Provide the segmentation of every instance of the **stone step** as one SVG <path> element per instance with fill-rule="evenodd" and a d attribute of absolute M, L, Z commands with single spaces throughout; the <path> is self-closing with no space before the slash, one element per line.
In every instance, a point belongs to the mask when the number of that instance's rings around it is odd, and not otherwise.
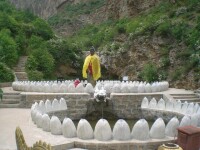
<path fill-rule="evenodd" d="M 3 99 L 0 103 L 1 104 L 19 104 L 20 100 L 21 99 L 15 100 L 17 99 L 5 99 L 7 100 Z"/>
<path fill-rule="evenodd" d="M 11 93 L 4 92 L 3 95 L 20 95 L 20 92 L 9 92 Z"/>
<path fill-rule="evenodd" d="M 18 79 L 18 81 L 28 81 L 28 79 Z"/>
<path fill-rule="evenodd" d="M 1 104 L 0 102 L 0 108 L 20 108 L 20 104 Z"/>
<path fill-rule="evenodd" d="M 197 94 L 169 94 L 174 97 L 175 96 L 195 96 Z"/>
<path fill-rule="evenodd" d="M 15 72 L 15 76 L 16 74 L 17 79 L 21 81 L 23 79 L 29 79 L 27 77 L 27 73 L 25 72 Z"/>
<path fill-rule="evenodd" d="M 25 72 L 25 68 L 17 68 L 15 69 L 14 67 L 14 71 L 17 72 Z"/>
<path fill-rule="evenodd" d="M 200 93 L 200 89 L 198 89 L 193 92 L 197 93 Z"/>
<path fill-rule="evenodd" d="M 174 99 L 188 99 L 193 98 L 197 98 L 199 97 L 195 95 L 193 96 L 173 96 Z"/>
<path fill-rule="evenodd" d="M 188 102 L 200 102 L 200 98 L 193 98 L 189 99 L 177 99 L 183 102 L 187 101 Z"/>
<path fill-rule="evenodd" d="M 67 150 L 86 150 L 88 149 L 78 148 L 72 148 L 70 149 Z"/>
<path fill-rule="evenodd" d="M 10 95 L 3 94 L 2 100 L 3 99 L 20 99 L 21 97 L 18 93 L 18 95 L 11 94 L 13 95 L 8 94 Z"/>

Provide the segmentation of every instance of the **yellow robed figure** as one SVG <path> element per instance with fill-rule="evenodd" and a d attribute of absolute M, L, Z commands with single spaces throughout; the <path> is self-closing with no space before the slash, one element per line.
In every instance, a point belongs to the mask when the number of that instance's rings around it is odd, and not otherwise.
<path fill-rule="evenodd" d="M 89 78 L 90 78 L 95 81 L 99 79 L 101 76 L 100 60 L 98 56 L 98 54 L 97 56 L 94 52 L 94 48 L 93 48 L 91 49 L 90 50 L 90 55 L 88 55 L 85 59 L 82 72 L 83 76 L 83 78 L 86 78 L 90 80 Z"/>

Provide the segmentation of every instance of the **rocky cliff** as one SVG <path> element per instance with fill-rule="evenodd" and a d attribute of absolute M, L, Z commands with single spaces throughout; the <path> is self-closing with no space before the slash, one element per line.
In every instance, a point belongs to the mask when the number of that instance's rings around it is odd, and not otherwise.
<path fill-rule="evenodd" d="M 12 4 L 13 4 L 19 9 L 28 10 L 32 12 L 36 15 L 40 16 L 42 18 L 46 19 L 50 16 L 56 13 L 57 12 L 57 8 L 61 5 L 67 1 L 68 0 L 41 0 L 43 1 L 39 0 L 10 0 Z"/>
<path fill-rule="evenodd" d="M 87 16 L 90 18 L 94 18 L 95 23 L 101 21 L 102 16 L 105 16 L 102 18 L 114 18 L 116 19 L 125 17 L 130 16 L 137 15 L 139 12 L 144 11 L 149 8 L 156 5 L 160 0 L 107 0 L 106 3 L 105 7 L 101 8 L 100 9 L 96 11 L 96 13 L 91 16 Z M 88 0 L 39 0 L 10 0 L 16 7 L 20 9 L 29 10 L 42 18 L 46 19 L 56 13 L 63 5 L 72 4 L 76 4 L 82 2 L 87 2 Z"/>
<path fill-rule="evenodd" d="M 106 9 L 107 17 L 112 18 L 118 19 L 130 16 L 134 16 L 141 12 L 146 10 L 152 7 L 153 6 L 157 5 L 160 1 L 161 0 L 108 0 L 106 5 Z"/>

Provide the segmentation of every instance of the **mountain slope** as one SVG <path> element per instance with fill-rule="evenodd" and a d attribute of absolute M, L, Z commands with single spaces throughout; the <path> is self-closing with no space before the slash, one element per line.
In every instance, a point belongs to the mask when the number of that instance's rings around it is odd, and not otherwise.
<path fill-rule="evenodd" d="M 196 89 L 200 83 L 199 79 L 200 79 L 199 75 L 200 71 L 199 67 L 200 63 L 199 58 L 200 53 L 199 44 L 200 38 L 199 33 L 200 19 L 199 12 L 200 4 L 197 0 L 189 1 L 185 0 L 180 2 L 173 3 L 164 1 L 159 3 L 154 1 L 148 1 L 146 6 L 143 0 L 143 7 L 140 8 L 139 1 L 125 1 L 116 4 L 111 0 L 100 7 L 105 9 L 104 16 L 104 21 L 99 22 L 91 21 L 96 19 L 95 16 L 92 20 L 85 19 L 85 22 L 80 26 L 81 30 L 73 29 L 73 36 L 68 37 L 71 41 L 73 43 L 77 45 L 83 50 L 85 50 L 92 45 L 98 48 L 98 50 L 101 54 L 102 61 L 106 69 L 105 71 L 104 78 L 111 78 L 114 76 L 120 78 L 127 74 L 131 80 L 137 80 L 148 79 L 151 74 L 148 75 L 148 70 L 151 71 L 152 65 L 156 70 L 156 80 L 166 80 L 170 81 L 171 86 L 182 88 Z M 87 14 L 77 14 L 73 16 L 73 20 L 80 20 L 81 17 L 85 16 L 85 18 L 91 18 L 95 14 L 91 12 Z M 79 5 L 89 5 L 89 2 L 85 3 L 73 4 L 75 8 Z M 128 8 L 130 8 L 134 5 L 139 7 L 130 12 Z M 61 28 L 68 27 L 68 24 L 63 24 Z M 127 5 L 120 5 L 124 2 Z M 136 13 L 132 13 L 136 10 L 139 11 Z M 59 28 L 59 21 L 56 27 Z M 67 14 L 62 16 L 67 18 Z M 98 12 L 100 8 L 94 11 Z M 125 10 L 123 12 L 119 10 Z"/>

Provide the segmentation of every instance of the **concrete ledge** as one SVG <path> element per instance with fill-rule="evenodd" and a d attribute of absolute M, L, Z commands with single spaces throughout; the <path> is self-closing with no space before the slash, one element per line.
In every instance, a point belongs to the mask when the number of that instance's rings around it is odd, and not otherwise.
<path fill-rule="evenodd" d="M 109 141 L 99 141 L 95 139 L 87 140 L 82 140 L 77 138 L 69 139 L 72 140 L 72 141 L 65 144 L 65 143 L 58 145 L 52 145 L 52 150 L 63 150 L 71 148 L 78 148 L 90 150 L 153 150 L 157 149 L 160 145 L 167 143 L 176 143 L 176 139 L 168 137 L 164 138 L 166 139 L 152 139 L 145 141 L 132 140 L 124 141 L 111 140 Z M 68 140 L 68 138 L 65 139 Z"/>
<path fill-rule="evenodd" d="M 174 143 L 177 141 L 173 139 L 175 138 L 170 138 L 166 137 L 165 139 L 159 140 L 155 140 L 139 141 L 135 140 L 123 141 L 118 141 L 114 140 L 106 141 L 88 140 L 75 140 L 74 143 L 74 148 L 81 148 L 91 150 L 127 150 L 154 150 L 158 148 L 161 145 L 165 143 Z"/>
<path fill-rule="evenodd" d="M 4 83 L 0 83 L 0 88 L 7 87 L 11 87 L 12 86 L 12 82 L 6 82 Z"/>
<path fill-rule="evenodd" d="M 150 120 L 156 120 L 158 118 L 162 118 L 164 121 L 169 122 L 175 115 L 179 120 L 183 119 L 181 118 L 184 117 L 184 114 L 183 114 L 176 112 L 169 111 L 165 110 L 160 110 L 145 108 L 140 109 L 142 110 L 142 115 L 143 115 L 145 119 Z"/>

